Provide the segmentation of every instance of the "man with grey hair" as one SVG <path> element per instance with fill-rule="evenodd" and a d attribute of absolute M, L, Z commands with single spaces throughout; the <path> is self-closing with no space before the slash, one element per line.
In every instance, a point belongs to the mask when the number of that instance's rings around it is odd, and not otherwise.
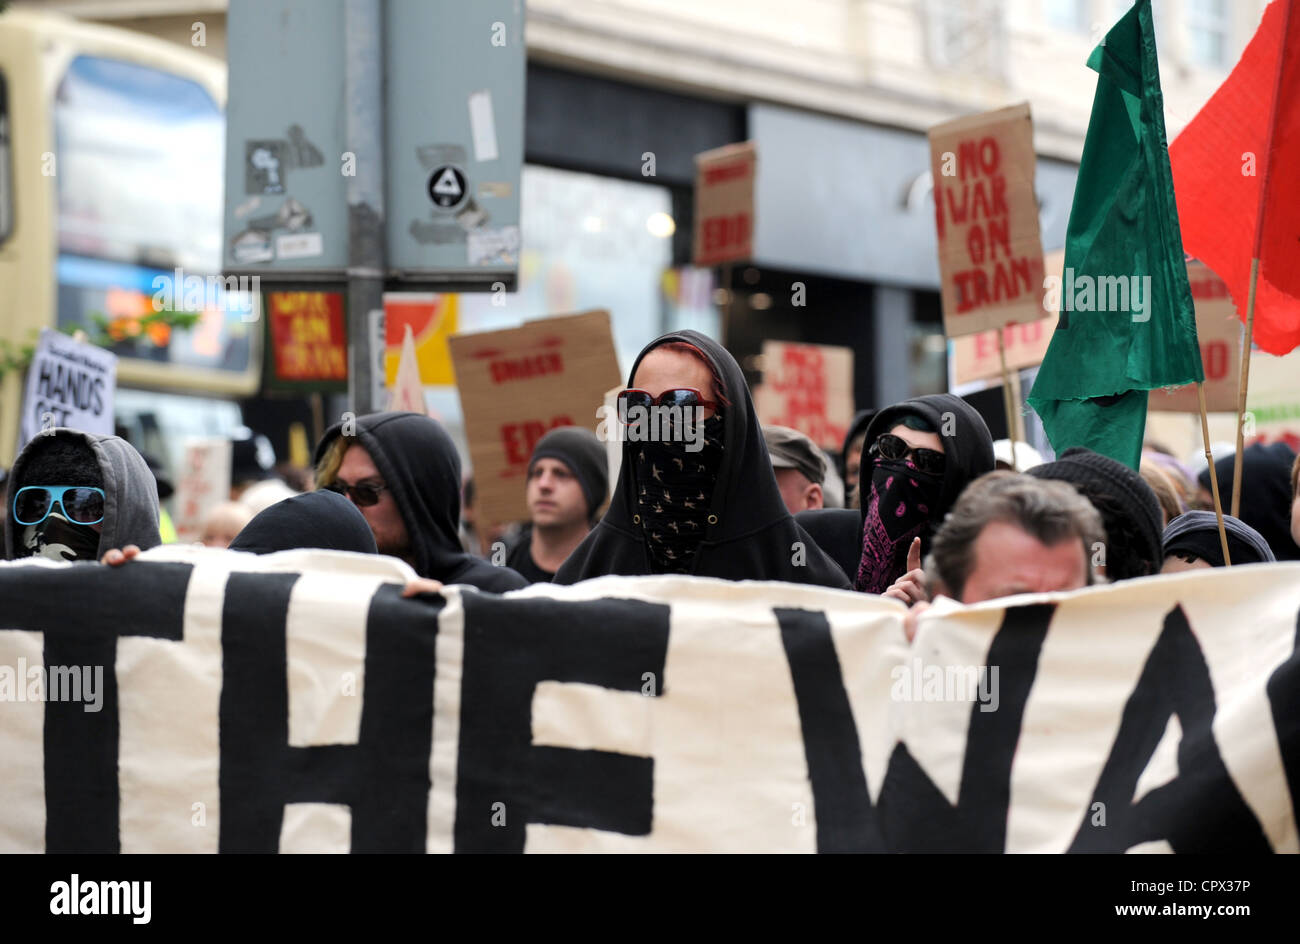
<path fill-rule="evenodd" d="M 1095 582 L 1090 562 L 1095 549 L 1105 543 L 1105 533 L 1098 511 L 1067 483 L 1000 471 L 983 476 L 965 489 L 936 534 L 924 570 L 920 570 L 919 547 L 914 544 L 909 557 L 909 571 L 884 593 L 911 606 L 926 603 L 933 596 L 944 595 L 966 604 L 1026 593 L 1076 590 Z"/>

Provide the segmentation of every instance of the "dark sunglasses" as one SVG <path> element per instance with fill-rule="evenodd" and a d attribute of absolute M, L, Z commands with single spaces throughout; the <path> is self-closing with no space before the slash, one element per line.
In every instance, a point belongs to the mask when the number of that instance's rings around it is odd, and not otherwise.
<path fill-rule="evenodd" d="M 646 391 L 633 388 L 622 390 L 618 395 L 619 415 L 621 420 L 625 425 L 629 423 L 630 410 L 634 407 L 650 408 L 656 406 L 689 408 L 698 406 L 707 409 L 716 410 L 717 402 L 704 400 L 699 390 L 692 388 L 676 388 L 665 391 L 656 398 Z"/>
<path fill-rule="evenodd" d="M 387 485 L 376 485 L 372 483 L 361 483 L 354 485 L 347 485 L 339 481 L 335 481 L 326 489 L 350 498 L 358 507 L 367 507 L 375 505 L 379 500 L 381 493 L 387 489 Z"/>
<path fill-rule="evenodd" d="M 943 473 L 946 461 L 944 453 L 935 450 L 923 448 L 913 448 L 902 438 L 892 434 L 882 434 L 872 446 L 870 451 L 873 456 L 877 455 L 888 460 L 904 460 L 910 455 L 918 471 L 928 474 L 938 475 Z"/>
<path fill-rule="evenodd" d="M 16 523 L 26 526 L 39 524 L 47 518 L 57 503 L 65 518 L 77 524 L 92 525 L 103 521 L 105 514 L 105 493 L 101 488 L 80 486 L 29 486 L 21 488 L 15 495 L 13 507 Z"/>

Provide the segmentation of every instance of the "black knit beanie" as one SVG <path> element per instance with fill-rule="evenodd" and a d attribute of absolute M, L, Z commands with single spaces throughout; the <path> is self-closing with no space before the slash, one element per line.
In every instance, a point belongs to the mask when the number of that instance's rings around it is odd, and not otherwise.
<path fill-rule="evenodd" d="M 1032 476 L 1069 482 L 1098 509 L 1107 533 L 1107 575 L 1111 580 L 1124 579 L 1158 573 L 1163 559 L 1161 550 L 1162 516 L 1158 498 L 1139 474 L 1116 460 L 1081 447 L 1072 447 L 1061 454 L 1056 461 L 1037 466 L 1026 471 Z"/>
<path fill-rule="evenodd" d="M 591 430 L 580 427 L 560 427 L 547 432 L 538 442 L 530 459 L 529 473 L 537 461 L 544 458 L 552 458 L 565 464 L 577 479 L 586 499 L 589 518 L 593 518 L 606 499 L 608 492 L 608 465 L 604 446 Z"/>
<path fill-rule="evenodd" d="M 17 487 L 36 485 L 73 485 L 103 488 L 103 476 L 98 460 L 90 446 L 82 439 L 62 436 L 47 437 L 47 444 L 33 451 L 25 461 L 21 470 L 22 481 L 13 484 Z"/>

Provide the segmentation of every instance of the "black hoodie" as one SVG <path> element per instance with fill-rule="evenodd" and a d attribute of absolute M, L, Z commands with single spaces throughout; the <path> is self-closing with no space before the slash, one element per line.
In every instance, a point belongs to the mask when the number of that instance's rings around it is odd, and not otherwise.
<path fill-rule="evenodd" d="M 1240 493 L 1240 519 L 1262 535 L 1279 561 L 1300 559 L 1300 550 L 1290 533 L 1290 511 L 1293 499 L 1290 475 L 1296 454 L 1284 443 L 1279 441 L 1268 445 L 1257 443 L 1247 446 L 1242 455 L 1243 484 Z M 1226 510 L 1232 492 L 1235 468 L 1235 453 L 1219 458 L 1215 464 L 1221 498 Z M 1211 490 L 1210 474 L 1208 468 L 1198 474 L 1199 483 L 1207 492 Z"/>
<path fill-rule="evenodd" d="M 507 567 L 495 566 L 466 554 L 459 541 L 461 465 L 456 447 L 439 422 L 419 413 L 387 412 L 363 416 L 355 420 L 355 439 L 365 448 L 394 497 L 408 532 L 413 569 L 421 576 L 449 584 L 467 584 L 489 592 L 500 593 L 526 587 L 528 582 Z M 316 448 L 315 460 L 318 464 L 330 445 L 342 432 L 342 423 L 330 427 Z"/>
<path fill-rule="evenodd" d="M 714 366 L 730 403 L 722 408 L 724 450 L 709 511 L 712 518 L 695 553 L 691 574 L 732 580 L 773 580 L 849 589 L 845 576 L 789 514 L 778 490 L 766 446 L 741 369 L 732 356 L 720 344 L 694 330 L 663 335 L 644 348 L 630 371 L 629 386 L 643 357 L 652 349 L 668 342 L 686 342 L 699 348 Z M 625 441 L 621 471 L 607 513 L 559 569 L 553 582 L 564 585 L 608 574 L 643 575 L 652 573 L 642 528 L 632 520 L 637 508 L 634 443 Z"/>
<path fill-rule="evenodd" d="M 373 534 L 363 515 L 350 500 L 327 489 L 293 496 L 272 504 L 252 518 L 229 545 L 229 549 L 262 554 L 305 548 L 315 548 L 378 554 Z"/>
<path fill-rule="evenodd" d="M 882 409 L 870 421 L 863 444 L 858 484 L 859 495 L 869 482 L 873 466 L 868 456 L 871 445 L 909 414 L 925 418 L 941 436 L 946 457 L 941 495 L 938 505 L 931 513 L 930 526 L 922 532 L 922 553 L 928 552 L 930 538 L 967 483 L 995 469 L 991 434 L 979 413 L 961 398 L 950 394 L 936 394 L 909 399 Z M 856 576 L 862 554 L 862 539 L 866 509 L 825 509 L 800 512 L 796 519 L 832 557 L 851 580 Z M 954 415 L 953 436 L 944 436 L 946 412 Z"/>

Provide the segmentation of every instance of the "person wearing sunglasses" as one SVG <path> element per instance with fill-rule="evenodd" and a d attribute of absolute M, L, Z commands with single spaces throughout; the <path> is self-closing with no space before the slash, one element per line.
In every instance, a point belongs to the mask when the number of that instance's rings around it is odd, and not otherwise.
<path fill-rule="evenodd" d="M 379 553 L 405 560 L 421 578 L 446 584 L 468 584 L 483 590 L 500 593 L 528 586 L 523 578 L 506 566 L 495 566 L 465 553 L 459 538 L 461 463 L 455 445 L 440 423 L 424 414 L 405 412 L 384 412 L 364 416 L 331 426 L 317 446 L 315 457 L 317 488 L 333 490 L 349 499 L 370 526 Z"/>
<path fill-rule="evenodd" d="M 56 428 L 36 435 L 23 449 L 14 463 L 7 497 L 3 555 L 9 560 L 38 556 L 58 561 L 98 561 L 102 550 L 132 544 L 146 549 L 160 544 L 158 500 L 155 479 L 144 459 L 127 441 L 115 436 L 101 436 L 64 428 Z"/>
<path fill-rule="evenodd" d="M 781 497 L 743 372 L 723 346 L 696 331 L 681 331 L 658 337 L 639 354 L 618 404 L 624 457 L 607 513 L 558 570 L 554 583 L 569 584 L 604 575 L 687 574 L 734 580 L 776 580 L 848 588 L 843 574 L 794 520 Z"/>
<path fill-rule="evenodd" d="M 915 559 L 928 551 L 930 538 L 967 484 L 995 468 L 991 434 L 980 414 L 965 401 L 948 393 L 918 397 L 884 408 L 872 418 L 866 430 L 857 485 L 861 508 L 802 512 L 797 519 L 836 560 L 859 592 L 882 594 L 907 572 L 909 549 Z M 915 550 L 912 543 L 919 538 L 921 543 Z"/>

